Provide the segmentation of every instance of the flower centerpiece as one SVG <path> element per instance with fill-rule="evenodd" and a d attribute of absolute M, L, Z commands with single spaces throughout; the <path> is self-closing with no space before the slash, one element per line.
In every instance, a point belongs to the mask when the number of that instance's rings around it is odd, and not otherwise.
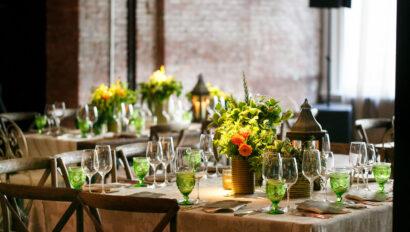
<path fill-rule="evenodd" d="M 164 66 L 161 66 L 159 70 L 154 71 L 151 75 L 147 83 L 140 83 L 140 91 L 142 95 L 142 100 L 146 100 L 151 111 L 153 115 L 157 116 L 158 123 L 166 123 L 166 118 L 163 114 L 163 110 L 164 105 L 171 95 L 175 93 L 178 97 L 180 95 L 183 87 L 181 82 L 176 80 L 174 76 L 166 75 Z"/>
<path fill-rule="evenodd" d="M 121 103 L 132 104 L 136 102 L 137 91 L 134 91 L 128 88 L 126 83 L 120 82 L 122 81 L 118 79 L 117 81 L 109 86 L 102 84 L 92 92 L 91 102 L 90 104 L 97 107 L 98 111 L 98 117 L 97 121 L 94 126 L 94 130 L 96 134 L 100 134 L 102 129 L 103 125 L 107 125 L 112 131 L 116 131 L 117 123 L 115 119 L 116 110 L 120 109 Z"/>
<path fill-rule="evenodd" d="M 238 102 L 232 97 L 228 97 L 226 105 L 224 108 L 217 104 L 216 111 L 212 117 L 212 124 L 217 126 L 214 138 L 214 147 L 219 147 L 219 154 L 225 154 L 232 159 L 232 171 L 233 193 L 254 193 L 254 172 L 261 172 L 262 155 L 265 150 L 273 148 L 276 135 L 276 128 L 284 121 L 293 116 L 293 112 L 289 110 L 284 113 L 276 100 L 268 97 L 262 97 L 256 101 L 249 96 L 245 75 L 243 75 L 243 81 L 245 92 L 245 101 Z"/>

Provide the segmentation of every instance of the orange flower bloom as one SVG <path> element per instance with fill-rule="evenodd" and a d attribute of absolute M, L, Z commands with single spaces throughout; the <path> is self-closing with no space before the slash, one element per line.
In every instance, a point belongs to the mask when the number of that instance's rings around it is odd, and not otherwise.
<path fill-rule="evenodd" d="M 247 138 L 248 138 L 251 132 L 247 130 L 240 130 L 238 134 L 242 136 L 242 137 L 246 139 Z"/>
<path fill-rule="evenodd" d="M 122 90 L 120 89 L 116 91 L 116 94 L 121 95 L 123 98 L 125 96 L 125 92 Z"/>
<path fill-rule="evenodd" d="M 244 137 L 242 137 L 242 136 L 238 134 L 235 134 L 231 136 L 231 142 L 235 145 L 239 146 L 240 145 L 245 141 Z"/>
<path fill-rule="evenodd" d="M 252 151 L 252 147 L 249 145 L 245 143 L 244 142 L 241 146 L 240 144 L 239 151 L 239 152 L 241 155 L 246 157 L 251 155 Z"/>
<path fill-rule="evenodd" d="M 106 99 L 110 98 L 110 94 L 108 92 L 104 92 L 101 96 L 104 100 L 108 100 Z"/>

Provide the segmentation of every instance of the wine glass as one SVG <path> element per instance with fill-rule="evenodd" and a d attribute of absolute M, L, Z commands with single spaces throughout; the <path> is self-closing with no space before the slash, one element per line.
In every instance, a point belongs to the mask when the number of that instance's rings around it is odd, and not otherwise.
<path fill-rule="evenodd" d="M 52 127 L 54 123 L 55 119 L 54 109 L 52 104 L 46 104 L 45 109 L 45 114 L 47 117 L 48 130 L 46 134 L 48 135 L 52 134 Z"/>
<path fill-rule="evenodd" d="M 124 122 L 123 127 L 125 128 L 125 132 L 128 132 L 129 130 L 129 124 L 133 116 L 134 112 L 133 105 L 131 104 L 126 105 L 125 103 L 121 103 L 121 113 L 122 121 Z"/>
<path fill-rule="evenodd" d="M 193 205 L 194 203 L 189 200 L 189 195 L 195 187 L 195 176 L 194 167 L 195 163 L 189 152 L 189 148 L 184 148 L 180 147 L 182 148 L 177 148 L 177 153 L 175 162 L 176 164 L 176 180 L 177 186 L 179 190 L 182 194 L 184 198 L 184 200 L 178 203 L 181 205 Z"/>
<path fill-rule="evenodd" d="M 349 173 L 351 170 L 351 168 L 335 168 L 333 172 L 331 173 L 330 174 L 330 184 L 331 188 L 336 195 L 337 199 L 336 203 L 342 203 L 342 196 L 348 189 L 350 181 L 349 178 Z"/>
<path fill-rule="evenodd" d="M 99 165 L 98 166 L 97 172 L 101 175 L 102 180 L 101 185 L 102 183 L 102 194 L 105 194 L 104 183 L 105 176 L 112 168 L 112 159 L 110 145 L 96 145 L 96 147 L 95 149 L 97 154 L 98 162 Z"/>
<path fill-rule="evenodd" d="M 365 176 L 364 178 L 365 180 L 366 189 L 369 190 L 370 190 L 368 184 L 368 178 L 369 172 L 372 173 L 373 165 L 376 161 L 376 153 L 374 145 L 369 143 L 368 145 L 367 143 L 367 150 L 366 148 L 367 153 L 366 158 L 363 163 Z"/>
<path fill-rule="evenodd" d="M 164 168 L 164 182 L 161 184 L 160 185 L 161 187 L 169 185 L 168 178 L 167 179 L 168 166 L 174 159 L 175 155 L 174 150 L 173 138 L 171 137 L 166 137 L 160 136 L 159 139 L 160 144 L 161 142 L 162 152 L 162 156 L 161 163 L 163 164 Z"/>
<path fill-rule="evenodd" d="M 320 176 L 321 170 L 320 152 L 316 149 L 307 149 L 303 151 L 302 172 L 302 173 L 310 183 L 310 198 L 312 201 L 313 187 L 313 183 L 316 178 Z"/>
<path fill-rule="evenodd" d="M 133 169 L 135 173 L 138 177 L 139 179 L 139 183 L 134 186 L 137 187 L 146 187 L 146 184 L 143 183 L 143 180 L 147 173 L 148 173 L 149 169 L 150 166 L 146 157 L 134 157 L 133 160 Z"/>
<path fill-rule="evenodd" d="M 88 109 L 89 109 L 88 112 L 88 116 L 90 124 L 90 128 L 92 135 L 95 135 L 94 132 L 93 128 L 95 124 L 98 120 L 98 110 L 96 106 L 89 106 Z"/>
<path fill-rule="evenodd" d="M 211 175 L 208 174 L 208 162 L 210 159 L 210 158 L 214 157 L 213 146 L 213 135 L 211 134 L 201 134 L 200 139 L 200 147 L 199 147 L 203 152 L 205 160 L 205 168 L 207 173 L 207 177 L 214 177 L 218 171 L 217 169 L 217 165 L 215 162 L 215 167 L 216 171 L 215 174 Z"/>
<path fill-rule="evenodd" d="M 276 156 L 266 155 L 264 162 L 264 175 L 266 179 L 266 193 L 267 197 L 272 203 L 272 209 L 266 213 L 271 214 L 283 214 L 284 212 L 278 208 L 278 204 L 282 199 L 286 191 L 286 183 L 284 179 L 282 179 L 282 160 L 280 156 Z"/>
<path fill-rule="evenodd" d="M 384 188 L 384 184 L 389 180 L 391 173 L 391 163 L 381 162 L 373 165 L 373 169 L 374 177 L 380 188 L 377 192 L 378 193 L 385 193 Z"/>
<path fill-rule="evenodd" d="M 64 116 L 65 112 L 65 102 L 57 102 L 52 105 L 55 117 L 55 121 L 57 128 L 57 132 L 56 132 L 58 135 L 61 134 L 61 129 L 60 124 L 61 120 Z"/>
<path fill-rule="evenodd" d="M 82 155 L 81 166 L 85 173 L 88 178 L 89 184 L 89 191 L 91 194 L 91 180 L 92 176 L 96 173 L 99 167 L 99 165 L 96 150 L 94 149 L 87 149 L 82 151 Z"/>
<path fill-rule="evenodd" d="M 329 135 L 328 133 L 325 133 L 324 137 L 322 139 L 323 143 L 322 141 L 322 152 L 326 154 L 327 153 L 331 152 L 330 142 Z"/>
<path fill-rule="evenodd" d="M 78 109 L 76 114 L 78 127 L 80 129 L 81 133 L 81 138 L 85 138 L 87 137 L 86 134 L 89 130 L 90 129 L 89 110 L 88 105 L 83 105 L 85 106 L 82 106 Z"/>
<path fill-rule="evenodd" d="M 352 180 L 354 176 L 357 180 L 357 191 L 359 188 L 359 178 L 360 172 L 362 169 L 362 163 L 366 158 L 366 144 L 363 142 L 351 142 L 350 146 L 349 157 L 349 162 L 353 170 L 352 175 Z"/>
<path fill-rule="evenodd" d="M 200 200 L 200 196 L 199 194 L 200 190 L 199 188 L 200 180 L 207 174 L 207 170 L 205 165 L 205 161 L 204 152 L 200 149 L 192 149 L 191 151 L 191 155 L 190 162 L 193 162 L 194 169 L 196 182 L 197 190 L 197 196 L 195 202 L 196 204 L 204 202 L 205 201 Z"/>
<path fill-rule="evenodd" d="M 321 162 L 321 166 L 322 164 L 320 176 L 323 179 L 324 183 L 324 201 L 328 201 L 327 196 L 327 182 L 329 178 L 330 172 L 331 174 L 334 170 L 334 157 L 333 152 L 330 152 L 326 153 L 322 153 Z"/>
<path fill-rule="evenodd" d="M 147 144 L 146 157 L 150 165 L 153 169 L 154 175 L 154 180 L 153 185 L 149 186 L 151 188 L 155 188 L 157 187 L 156 178 L 157 165 L 161 164 L 162 156 L 162 150 L 161 143 L 156 141 L 149 141 Z"/>
<path fill-rule="evenodd" d="M 47 122 L 47 117 L 46 115 L 42 115 L 37 113 L 35 116 L 35 124 L 38 130 L 38 134 L 42 134 L 43 133 L 43 129 Z"/>
<path fill-rule="evenodd" d="M 298 172 L 296 160 L 295 158 L 282 158 L 282 178 L 285 182 L 286 183 L 287 197 L 287 201 L 286 205 L 285 212 L 289 212 L 289 201 L 290 193 L 289 191 L 292 186 L 297 182 L 298 176 Z"/>

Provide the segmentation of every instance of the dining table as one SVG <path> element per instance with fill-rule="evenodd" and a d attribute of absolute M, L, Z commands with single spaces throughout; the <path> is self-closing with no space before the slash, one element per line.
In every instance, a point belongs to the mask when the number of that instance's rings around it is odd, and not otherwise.
<path fill-rule="evenodd" d="M 255 213 L 241 214 L 230 212 L 211 213 L 204 211 L 203 204 L 191 206 L 181 206 L 177 216 L 177 231 L 196 231 L 200 232 L 217 231 L 317 231 L 392 231 L 392 202 L 384 202 L 373 205 L 368 205 L 362 209 L 349 209 L 350 213 L 340 214 L 332 214 L 330 219 L 320 219 L 315 217 L 305 216 L 295 209 L 295 205 L 306 200 L 306 198 L 290 199 L 291 210 L 287 213 L 279 215 L 271 215 L 259 210 L 271 205 L 262 188 L 257 189 L 254 194 L 244 195 L 232 195 L 230 190 L 223 190 L 221 177 L 203 179 L 200 182 L 200 199 L 206 202 L 214 202 L 224 200 L 247 201 L 246 206 L 238 211 Z M 164 214 L 121 212 L 117 211 L 100 210 L 100 214 L 103 225 L 104 231 L 150 231 Z M 30 231 L 50 231 L 67 208 L 70 203 L 60 203 L 36 200 L 33 204 L 30 214 L 29 227 Z M 178 199 L 183 199 L 174 182 L 165 187 L 152 189 L 146 188 L 138 188 L 131 185 L 122 185 L 112 189 L 110 194 L 128 196 L 147 196 Z M 94 231 L 91 221 L 87 214 L 84 214 L 84 231 Z M 349 156 L 343 155 L 335 155 L 336 166 L 346 164 Z M 64 231 L 74 231 L 76 227 L 74 216 L 68 222 Z M 325 194 L 316 190 L 313 194 L 313 200 L 323 201 Z M 328 187 L 327 195 L 330 201 L 337 200 L 335 195 Z M 376 191 L 378 187 L 374 182 L 370 184 L 371 191 Z M 191 200 L 196 198 L 196 187 L 190 195 Z M 386 190 L 392 191 L 392 183 L 388 182 L 386 186 Z M 284 207 L 286 203 L 285 197 L 280 203 L 279 207 Z"/>

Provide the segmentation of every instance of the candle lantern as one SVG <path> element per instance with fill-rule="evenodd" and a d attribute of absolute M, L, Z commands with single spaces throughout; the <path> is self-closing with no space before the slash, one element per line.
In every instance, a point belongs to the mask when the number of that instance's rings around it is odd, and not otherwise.
<path fill-rule="evenodd" d="M 311 107 L 306 98 L 305 101 L 301 106 L 301 111 L 299 116 L 297 120 L 289 132 L 286 133 L 286 137 L 290 139 L 295 146 L 303 149 L 313 145 L 317 149 L 322 150 L 322 144 L 323 138 L 326 134 L 326 130 L 322 130 L 322 128 L 313 115 L 311 111 Z"/>
<path fill-rule="evenodd" d="M 207 109 L 209 105 L 209 97 L 210 93 L 203 80 L 203 78 L 202 74 L 199 74 L 198 78 L 198 82 L 196 84 L 194 88 L 191 92 L 192 98 L 192 102 L 193 122 L 201 122 L 206 120 L 207 118 Z"/>

